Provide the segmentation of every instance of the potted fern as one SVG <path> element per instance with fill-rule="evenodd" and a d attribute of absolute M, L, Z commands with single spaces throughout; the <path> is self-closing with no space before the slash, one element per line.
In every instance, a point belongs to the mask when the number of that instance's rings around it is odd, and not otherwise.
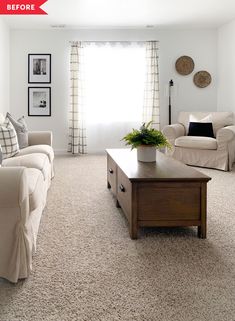
<path fill-rule="evenodd" d="M 156 160 L 156 149 L 158 148 L 167 147 L 171 148 L 170 144 L 166 138 L 162 133 L 161 131 L 151 128 L 151 125 L 152 121 L 151 121 L 146 125 L 144 122 L 142 126 L 141 126 L 139 130 L 135 129 L 131 130 L 133 131 L 129 133 L 122 139 L 126 142 L 126 145 L 130 145 L 131 149 L 136 148 L 137 148 L 137 157 L 138 161 L 147 162 L 155 162 Z"/>

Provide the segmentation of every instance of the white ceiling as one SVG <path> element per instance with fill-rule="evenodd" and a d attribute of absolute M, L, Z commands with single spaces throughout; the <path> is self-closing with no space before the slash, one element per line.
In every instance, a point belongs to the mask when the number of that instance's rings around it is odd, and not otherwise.
<path fill-rule="evenodd" d="M 148 25 L 152 25 L 157 28 L 206 28 L 213 28 L 235 19 L 235 0 L 47 0 L 49 1 L 41 7 L 48 13 L 48 16 L 5 16 L 3 18 L 10 27 L 18 29 L 26 28 L 35 29 L 46 29 L 51 28 L 51 25 L 66 25 L 66 29 L 88 28 L 92 29 L 97 28 L 144 28 Z"/>

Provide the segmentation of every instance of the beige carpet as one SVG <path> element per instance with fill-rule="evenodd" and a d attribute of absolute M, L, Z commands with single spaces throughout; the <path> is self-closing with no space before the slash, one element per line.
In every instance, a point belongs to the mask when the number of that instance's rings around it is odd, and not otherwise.
<path fill-rule="evenodd" d="M 213 178 L 208 187 L 208 240 L 198 239 L 195 228 L 143 229 L 137 242 L 130 240 L 126 222 L 121 210 L 117 209 L 110 193 L 106 188 L 106 160 L 104 156 L 64 157 L 56 158 L 56 176 L 49 192 L 47 205 L 42 218 L 38 239 L 38 249 L 33 261 L 33 270 L 29 279 L 14 285 L 2 280 L 0 282 L 0 321 L 76 321 L 117 321 L 235 321 L 235 309 L 234 233 L 235 225 L 235 171 L 228 173 L 212 170 L 202 170 Z"/>

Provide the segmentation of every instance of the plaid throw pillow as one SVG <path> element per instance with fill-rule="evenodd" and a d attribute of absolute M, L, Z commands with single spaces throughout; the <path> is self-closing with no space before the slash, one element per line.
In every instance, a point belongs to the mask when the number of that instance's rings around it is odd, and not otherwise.
<path fill-rule="evenodd" d="M 2 149 L 2 153 L 3 159 L 5 159 L 11 157 L 15 155 L 19 152 L 19 148 L 17 136 L 16 132 L 13 126 L 8 118 L 7 117 L 2 125 L 0 125 L 0 144 Z"/>
<path fill-rule="evenodd" d="M 17 134 L 17 136 L 19 147 L 20 149 L 28 146 L 28 131 L 27 126 L 25 121 L 24 116 L 17 120 L 12 117 L 9 113 L 7 113 L 6 118 L 8 118 L 13 126 Z"/>

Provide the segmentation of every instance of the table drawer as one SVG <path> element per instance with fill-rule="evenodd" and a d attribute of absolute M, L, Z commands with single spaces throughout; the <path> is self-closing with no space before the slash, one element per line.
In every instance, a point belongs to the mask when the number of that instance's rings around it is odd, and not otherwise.
<path fill-rule="evenodd" d="M 152 184 L 146 183 L 139 184 L 138 189 L 138 220 L 167 221 L 186 220 L 200 220 L 200 210 L 201 212 L 200 200 L 201 194 L 200 183 L 175 183 L 153 183 Z"/>
<path fill-rule="evenodd" d="M 118 201 L 126 216 L 128 220 L 129 221 L 130 221 L 131 213 L 132 201 L 131 203 L 132 197 L 132 185 L 128 178 L 126 176 L 120 169 L 118 166 L 117 173 L 117 197 Z"/>
<path fill-rule="evenodd" d="M 116 195 L 117 189 L 117 166 L 116 164 L 108 154 L 107 161 L 107 179 L 111 187 L 112 192 Z"/>

